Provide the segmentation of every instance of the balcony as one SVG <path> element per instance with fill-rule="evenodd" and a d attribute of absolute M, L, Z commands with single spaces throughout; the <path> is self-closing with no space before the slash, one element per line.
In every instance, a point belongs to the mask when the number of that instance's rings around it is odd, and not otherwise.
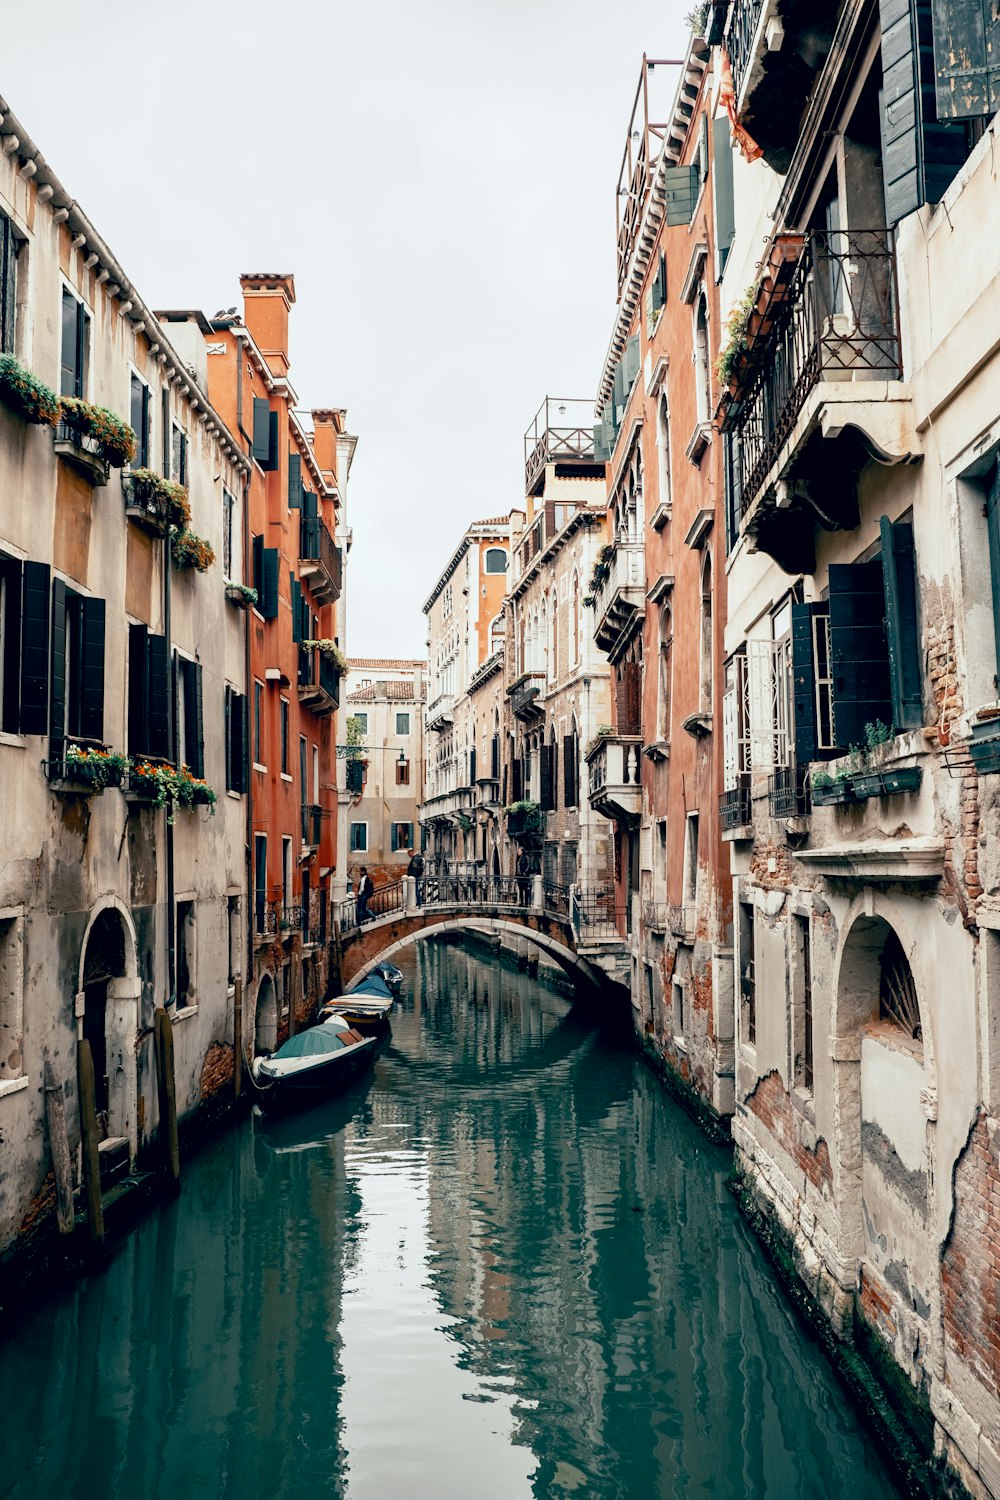
<path fill-rule="evenodd" d="M 856 528 L 859 519 L 856 486 L 851 480 L 871 457 L 889 465 L 912 458 L 920 445 L 912 426 L 909 388 L 902 383 L 895 258 L 885 230 L 783 236 L 775 243 L 722 420 L 727 439 L 735 515 L 741 531 L 789 573 L 815 571 L 815 525 L 831 530 Z"/>
<path fill-rule="evenodd" d="M 693 941 L 695 936 L 697 920 L 697 908 L 692 905 L 672 905 L 667 907 L 667 927 L 672 936 L 684 941 Z"/>
<path fill-rule="evenodd" d="M 507 691 L 513 715 L 527 723 L 542 718 L 544 714 L 544 707 L 540 700 L 546 684 L 545 672 L 529 671 L 516 680 Z"/>
<path fill-rule="evenodd" d="M 641 774 L 642 754 L 642 740 L 640 736 L 604 735 L 586 756 L 589 768 L 589 799 L 592 808 L 608 818 L 627 824 L 636 824 L 641 814 L 642 802 Z"/>
<path fill-rule="evenodd" d="M 342 589 L 342 555 L 321 518 L 300 515 L 300 552 L 299 577 L 309 588 L 316 601 L 322 606 L 340 599 Z"/>
<path fill-rule="evenodd" d="M 760 147 L 768 164 L 782 175 L 787 170 L 799 134 L 803 113 L 831 46 L 840 0 L 810 0 L 808 5 L 792 7 L 780 0 L 733 0 L 724 39 L 731 66 L 739 119 Z"/>
<path fill-rule="evenodd" d="M 314 849 L 319 847 L 321 841 L 322 819 L 324 811 L 321 805 L 313 804 L 303 804 L 301 809 L 302 845 Z"/>
<path fill-rule="evenodd" d="M 811 802 L 808 776 L 804 770 L 793 766 L 776 770 L 768 779 L 768 802 L 770 816 L 777 819 L 786 819 L 806 817 L 811 813 Z"/>
<path fill-rule="evenodd" d="M 297 684 L 300 703 L 318 716 L 325 716 L 334 712 L 339 705 L 340 693 L 340 674 L 330 656 L 322 650 L 299 647 L 299 666 Z"/>
<path fill-rule="evenodd" d="M 426 727 L 428 731 L 439 733 L 452 726 L 454 721 L 454 696 L 450 694 L 441 694 L 428 706 L 426 717 Z"/>
<path fill-rule="evenodd" d="M 60 420 L 53 429 L 54 450 L 57 455 L 83 475 L 94 488 L 108 485 L 110 466 L 97 439 Z"/>
<path fill-rule="evenodd" d="M 643 542 L 627 541 L 616 544 L 612 557 L 602 566 L 603 572 L 595 586 L 593 594 L 593 607 L 596 624 L 594 637 L 598 647 L 608 655 L 612 664 L 616 662 L 644 617 L 645 607 L 645 555 Z"/>
<path fill-rule="evenodd" d="M 752 811 L 751 790 L 748 778 L 741 778 L 740 784 L 723 792 L 720 798 L 720 828 L 723 834 L 731 833 L 748 828 L 752 822 Z"/>
<path fill-rule="evenodd" d="M 570 465 L 572 473 L 579 474 L 581 466 L 593 470 L 595 476 L 603 475 L 603 464 L 595 464 L 593 436 L 593 402 L 576 399 L 562 399 L 546 397 L 524 436 L 525 474 L 525 490 L 528 495 L 538 494 L 543 487 L 546 466 L 551 463 Z"/>

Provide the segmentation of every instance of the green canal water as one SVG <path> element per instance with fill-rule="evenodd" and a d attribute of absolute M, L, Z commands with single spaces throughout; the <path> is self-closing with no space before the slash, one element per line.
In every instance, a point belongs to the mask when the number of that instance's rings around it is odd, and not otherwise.
<path fill-rule="evenodd" d="M 212 1497 L 377 1500 L 601 1500 L 886 1497 L 898 1492 L 819 1350 L 803 1332 L 725 1188 L 728 1155 L 710 1146 L 626 1045 L 605 1035 L 558 993 L 462 949 L 428 943 L 414 950 L 391 1040 L 371 1077 L 342 1099 L 274 1124 L 255 1117 L 187 1162 L 181 1198 L 157 1210 L 125 1241 L 109 1268 L 36 1309 L 0 1348 L 0 1495 L 15 1497 Z"/>

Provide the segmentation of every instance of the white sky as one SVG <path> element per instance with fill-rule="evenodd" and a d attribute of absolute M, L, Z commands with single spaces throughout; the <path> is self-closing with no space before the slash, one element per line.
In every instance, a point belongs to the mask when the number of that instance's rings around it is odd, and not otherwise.
<path fill-rule="evenodd" d="M 485 5 L 474 0 L 300 0 L 294 8 L 245 0 L 103 0 L 86 10 L 66 0 L 5 8 L 0 91 L 153 307 L 199 307 L 209 314 L 239 302 L 238 274 L 245 271 L 294 271 L 296 281 L 290 372 L 303 406 L 343 405 L 359 441 L 349 496 L 354 542 L 349 565 L 348 650 L 354 655 L 424 655 L 422 604 L 468 520 L 506 512 L 523 499 L 522 436 L 543 396 L 592 396 L 614 316 L 614 189 L 641 57 L 677 57 L 685 43 L 688 0 L 509 0 Z"/>

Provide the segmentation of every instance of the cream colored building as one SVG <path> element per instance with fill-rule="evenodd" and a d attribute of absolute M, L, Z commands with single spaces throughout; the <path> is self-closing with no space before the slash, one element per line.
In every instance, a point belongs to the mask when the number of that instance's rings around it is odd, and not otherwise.
<path fill-rule="evenodd" d="M 424 723 L 426 662 L 396 659 L 348 658 L 345 701 L 347 722 L 354 727 L 357 755 L 343 756 L 349 801 L 345 813 L 347 824 L 348 871 L 356 889 L 358 868 L 365 864 L 376 885 L 397 881 L 406 871 L 410 849 L 419 847 L 418 809 L 422 796 L 424 768 Z"/>

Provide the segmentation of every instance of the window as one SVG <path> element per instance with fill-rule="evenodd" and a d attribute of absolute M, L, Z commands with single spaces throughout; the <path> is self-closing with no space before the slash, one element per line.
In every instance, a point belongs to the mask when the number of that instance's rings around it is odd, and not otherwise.
<path fill-rule="evenodd" d="M 258 681 L 254 681 L 254 720 L 253 727 L 254 761 L 257 766 L 264 766 L 263 717 L 263 685 Z"/>
<path fill-rule="evenodd" d="M 350 852 L 366 852 L 368 847 L 367 832 L 367 822 L 351 822 L 350 827 Z"/>
<path fill-rule="evenodd" d="M 897 934 L 890 929 L 880 961 L 879 1019 L 893 1025 L 913 1041 L 922 1042 L 921 1018 L 915 983 L 910 965 Z"/>
<path fill-rule="evenodd" d="M 204 744 L 202 678 L 202 664 L 177 656 L 177 687 L 178 759 L 185 763 L 195 777 L 204 777 Z"/>
<path fill-rule="evenodd" d="M 705 559 L 702 578 L 701 631 L 700 650 L 700 708 L 702 713 L 711 714 L 713 706 L 714 651 L 713 626 L 712 571 L 711 556 Z"/>
<path fill-rule="evenodd" d="M 60 395 L 84 398 L 87 390 L 87 369 L 89 361 L 90 327 L 90 316 L 82 302 L 68 289 L 64 288 L 62 294 L 62 325 Z"/>
<path fill-rule="evenodd" d="M 660 397 L 657 410 L 658 507 L 656 508 L 666 516 L 670 511 L 672 501 L 671 490 L 670 446 L 670 425 L 668 399 L 665 390 Z M 653 522 L 659 529 L 662 525 L 654 515 Z"/>
<path fill-rule="evenodd" d="M 572 604 L 570 626 L 569 652 L 571 665 L 578 665 L 580 658 L 580 590 L 579 575 L 574 571 L 572 583 Z"/>
<path fill-rule="evenodd" d="M 280 702 L 280 760 L 281 774 L 289 775 L 289 704 L 287 699 L 281 697 Z"/>
<path fill-rule="evenodd" d="M 368 717 L 367 713 L 355 713 L 352 717 L 354 719 L 357 731 L 361 736 L 366 736 L 368 732 Z"/>
<path fill-rule="evenodd" d="M 739 952 L 740 974 L 741 1035 L 749 1045 L 755 1046 L 756 1042 L 755 942 L 754 923 L 754 907 L 747 903 L 739 903 Z"/>
<path fill-rule="evenodd" d="M 254 883 L 255 925 L 257 933 L 262 933 L 265 927 L 267 900 L 267 837 L 262 834 L 254 834 Z"/>
<path fill-rule="evenodd" d="M 234 555 L 233 551 L 235 508 L 235 497 L 228 489 L 223 488 L 223 566 L 224 576 L 229 580 L 234 580 Z"/>
<path fill-rule="evenodd" d="M 814 1041 L 810 922 L 807 916 L 797 915 L 794 919 L 794 935 L 798 973 L 799 1007 L 798 1025 L 793 1033 L 796 1051 L 794 1074 L 797 1084 L 812 1093 L 814 1085 Z"/>
<path fill-rule="evenodd" d="M 320 776 L 319 747 L 313 744 L 312 751 L 312 790 L 313 794 L 312 799 L 315 805 L 320 803 Z"/>
<path fill-rule="evenodd" d="M 177 902 L 176 913 L 176 1003 L 179 1010 L 196 1004 L 195 973 L 196 949 L 195 904 L 192 900 Z"/>
<path fill-rule="evenodd" d="M 711 415 L 711 376 L 710 369 L 707 300 L 703 289 L 696 303 L 694 319 L 694 355 L 696 390 L 697 419 L 699 424 L 708 423 Z"/>
<path fill-rule="evenodd" d="M 659 321 L 660 315 L 666 302 L 667 290 L 667 269 L 665 252 L 660 250 L 655 272 L 648 283 L 646 290 L 646 322 L 647 338 L 651 337 Z"/>
<path fill-rule="evenodd" d="M 683 903 L 685 907 L 696 905 L 698 892 L 699 832 L 699 814 L 692 813 L 687 816 L 683 874 Z"/>
<path fill-rule="evenodd" d="M 150 429 L 149 406 L 150 394 L 148 385 L 136 374 L 132 372 L 130 380 L 130 423 L 136 435 L 136 453 L 133 461 L 134 467 L 147 467 L 149 463 L 149 447 Z"/>
<path fill-rule="evenodd" d="M 0 353 L 13 353 L 15 349 L 15 323 L 17 290 L 16 279 L 17 260 L 19 245 L 11 220 L 0 211 Z"/>
<path fill-rule="evenodd" d="M 684 980 L 673 980 L 672 987 L 671 1026 L 674 1041 L 683 1042 L 685 1027 L 685 994 L 686 984 Z"/>
<path fill-rule="evenodd" d="M 408 760 L 400 759 L 395 762 L 396 770 L 396 784 L 402 786 L 410 784 L 410 764 Z"/>
<path fill-rule="evenodd" d="M 293 858 L 292 839 L 287 836 L 282 836 L 282 905 L 285 911 L 292 905 L 293 895 Z"/>
<path fill-rule="evenodd" d="M 300 736 L 299 746 L 300 799 L 303 805 L 310 802 L 308 779 L 308 742 L 304 736 Z M 318 797 L 312 800 L 318 801 Z"/>
<path fill-rule="evenodd" d="M 23 919 L 19 914 L 3 913 L 0 917 L 0 1086 L 23 1075 Z"/>
<path fill-rule="evenodd" d="M 574 724 L 572 733 L 564 737 L 563 746 L 563 758 L 564 804 L 566 808 L 576 808 L 579 804 L 579 746 L 577 730 Z"/>
<path fill-rule="evenodd" d="M 187 466 L 188 440 L 186 433 L 177 425 L 173 423 L 171 431 L 171 477 L 173 481 L 182 485 L 186 485 L 188 481 Z"/>
<path fill-rule="evenodd" d="M 507 571 L 507 554 L 502 548 L 488 548 L 485 555 L 485 562 L 484 571 L 488 574 L 501 574 Z"/>
<path fill-rule="evenodd" d="M 19 733 L 21 724 L 22 622 L 22 601 L 22 593 L 24 570 L 21 562 L 0 553 L 0 730 L 13 734 Z M 44 596 L 38 600 L 47 624 L 48 610 L 48 571 L 46 567 Z M 46 671 L 47 639 L 46 635 L 38 665 Z"/>
<path fill-rule="evenodd" d="M 170 659 L 165 637 L 150 633 L 146 624 L 135 623 L 129 625 L 128 668 L 128 754 L 133 755 L 152 755 L 165 758 L 171 754 L 171 720 Z"/>
<path fill-rule="evenodd" d="M 408 736 L 410 733 L 410 716 L 409 712 L 397 712 L 396 717 L 396 734 L 399 736 Z"/>
<path fill-rule="evenodd" d="M 279 412 L 271 410 L 268 398 L 254 397 L 252 417 L 252 456 L 265 471 L 273 471 L 279 469 Z"/>
<path fill-rule="evenodd" d="M 226 789 L 242 793 L 248 790 L 247 761 L 248 702 L 246 697 L 227 684 L 224 697 L 225 719 Z"/>
<path fill-rule="evenodd" d="M 669 606 L 665 605 L 660 611 L 659 628 L 657 695 L 657 736 L 660 741 L 666 742 L 670 741 L 671 727 L 672 653 L 672 614 Z"/>
<path fill-rule="evenodd" d="M 368 678 L 362 678 L 360 683 L 361 687 L 366 687 L 371 686 L 372 679 Z"/>
<path fill-rule="evenodd" d="M 230 987 L 241 974 L 241 900 L 238 895 L 227 897 L 228 968 L 228 982 Z"/>
<path fill-rule="evenodd" d="M 50 759 L 62 759 L 66 737 L 103 741 L 104 717 L 104 670 L 105 604 L 103 600 L 82 597 L 57 578 L 52 583 L 51 632 L 51 672 L 49 684 L 49 715 Z"/>
<path fill-rule="evenodd" d="M 408 851 L 413 843 L 413 822 L 392 823 L 391 834 L 391 852 Z"/>

